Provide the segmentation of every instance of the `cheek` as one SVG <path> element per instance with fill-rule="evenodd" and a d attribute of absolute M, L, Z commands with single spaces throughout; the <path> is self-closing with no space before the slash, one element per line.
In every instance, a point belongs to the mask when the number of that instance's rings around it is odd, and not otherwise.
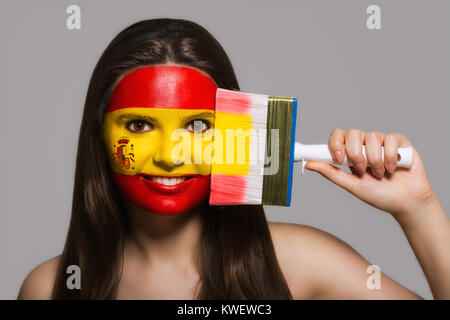
<path fill-rule="evenodd" d="M 156 141 L 157 137 L 136 137 L 135 135 L 131 135 L 127 130 L 113 126 L 109 126 L 104 132 L 107 156 L 111 167 L 115 172 L 128 175 L 134 175 L 140 173 L 147 160 L 152 157 L 155 151 Z"/>
<path fill-rule="evenodd" d="M 135 162 L 136 160 L 136 171 L 132 174 L 137 174 L 143 172 L 146 163 L 151 163 L 154 155 L 159 144 L 159 138 L 156 136 L 153 137 L 139 138 L 134 138 Z"/>
<path fill-rule="evenodd" d="M 193 168 L 196 173 L 204 175 L 211 175 L 213 156 L 213 150 L 212 133 L 209 132 L 201 137 L 193 135 L 191 137 L 191 161 Z"/>

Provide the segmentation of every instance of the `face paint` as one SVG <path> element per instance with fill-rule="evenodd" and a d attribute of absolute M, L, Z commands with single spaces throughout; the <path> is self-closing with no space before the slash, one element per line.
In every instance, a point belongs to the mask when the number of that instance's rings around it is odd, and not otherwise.
<path fill-rule="evenodd" d="M 124 76 L 113 91 L 105 117 L 103 132 L 114 180 L 120 192 L 131 202 L 149 212 L 164 215 L 176 215 L 184 213 L 209 196 L 211 165 L 204 162 L 196 163 L 193 158 L 195 152 L 192 145 L 191 157 L 185 159 L 185 163 L 178 163 L 173 160 L 172 153 L 179 140 L 173 140 L 173 131 L 180 130 L 191 137 L 195 136 L 203 140 L 202 151 L 208 147 L 214 120 L 216 85 L 208 76 L 192 68 L 176 66 L 153 66 L 140 68 Z"/>

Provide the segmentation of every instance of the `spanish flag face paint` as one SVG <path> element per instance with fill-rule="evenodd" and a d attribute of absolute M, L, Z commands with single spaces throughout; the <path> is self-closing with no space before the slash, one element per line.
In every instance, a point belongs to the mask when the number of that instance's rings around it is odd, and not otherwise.
<path fill-rule="evenodd" d="M 210 186 L 211 162 L 204 159 L 212 144 L 212 133 L 214 122 L 215 96 L 217 87 L 213 80 L 201 72 L 189 67 L 159 65 L 139 68 L 125 75 L 113 91 L 106 113 L 103 130 L 105 144 L 114 180 L 120 192 L 131 202 L 149 212 L 164 215 L 176 215 L 184 213 L 209 196 Z"/>

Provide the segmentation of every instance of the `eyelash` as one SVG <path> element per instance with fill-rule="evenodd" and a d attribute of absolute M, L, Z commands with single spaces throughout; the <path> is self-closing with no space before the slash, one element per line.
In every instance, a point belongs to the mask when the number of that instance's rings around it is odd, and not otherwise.
<path fill-rule="evenodd" d="M 193 126 L 195 121 L 199 121 L 203 122 L 206 126 L 206 129 L 202 130 L 201 133 L 202 133 L 207 130 L 210 129 L 211 125 L 212 124 L 208 121 L 203 119 L 195 119 L 188 123 L 189 124 L 185 127 L 187 127 L 192 125 Z M 191 130 L 193 131 L 189 130 L 187 131 L 194 132 L 194 129 Z"/>
<path fill-rule="evenodd" d="M 126 125 L 127 130 L 128 130 L 134 133 L 141 133 L 149 131 L 152 131 L 150 130 L 141 131 L 137 130 L 132 130 L 131 127 L 133 124 L 140 123 L 144 123 L 144 129 L 146 125 L 153 127 L 153 125 L 147 121 L 145 120 L 136 119 L 127 122 Z M 195 119 L 191 121 L 184 127 L 186 128 L 191 125 L 193 126 L 195 121 L 201 121 L 206 125 L 206 129 L 205 129 L 200 132 L 203 132 L 211 128 L 211 124 L 208 120 L 202 119 Z M 194 129 L 191 130 L 187 129 L 188 131 L 193 132 L 194 132 Z"/>
<path fill-rule="evenodd" d="M 133 124 L 140 123 L 144 123 L 144 129 L 146 125 L 152 126 L 148 121 L 136 119 L 137 120 L 132 120 L 128 122 L 127 122 L 126 126 L 127 130 L 128 130 L 134 133 L 140 133 L 149 131 L 151 130 L 142 131 L 132 130 L 131 127 Z"/>

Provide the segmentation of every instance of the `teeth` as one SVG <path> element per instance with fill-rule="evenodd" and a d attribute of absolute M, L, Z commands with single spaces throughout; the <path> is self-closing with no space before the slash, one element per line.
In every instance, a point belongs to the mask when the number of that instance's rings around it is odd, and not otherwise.
<path fill-rule="evenodd" d="M 164 177 L 152 177 L 152 180 L 160 184 L 170 186 L 178 184 L 186 180 L 185 179 L 184 177 L 176 177 L 172 178 Z"/>

